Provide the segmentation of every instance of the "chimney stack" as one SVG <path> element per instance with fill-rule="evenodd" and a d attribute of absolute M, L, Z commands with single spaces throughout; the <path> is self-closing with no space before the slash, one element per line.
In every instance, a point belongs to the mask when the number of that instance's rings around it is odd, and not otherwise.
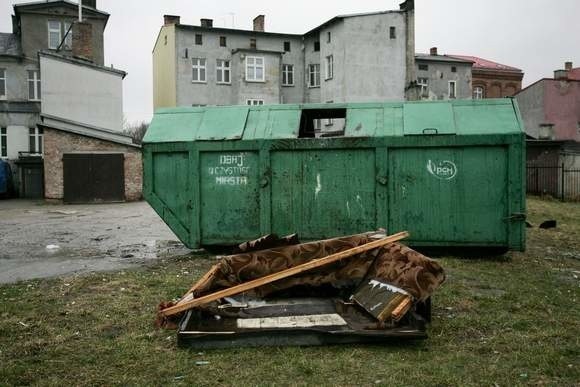
<path fill-rule="evenodd" d="M 565 70 L 567 71 L 571 71 L 573 67 L 573 63 L 574 62 L 569 61 L 565 62 Z"/>
<path fill-rule="evenodd" d="M 414 0 L 407 0 L 400 4 L 400 10 L 403 11 L 413 11 L 414 9 Z"/>
<path fill-rule="evenodd" d="M 432 56 L 436 56 L 438 55 L 438 51 L 437 47 L 432 47 L 430 50 L 430 55 Z"/>
<path fill-rule="evenodd" d="M 92 28 L 92 24 L 87 22 L 80 22 L 76 21 L 73 25 L 72 32 L 72 52 L 73 56 L 93 62 L 93 49 Z"/>
<path fill-rule="evenodd" d="M 566 80 L 568 77 L 568 71 L 559 69 L 554 71 L 554 79 L 559 80 Z"/>
<path fill-rule="evenodd" d="M 265 20 L 265 15 L 258 15 L 257 17 L 253 19 L 253 30 L 256 31 L 264 32 Z"/>
<path fill-rule="evenodd" d="M 96 0 L 81 0 L 83 6 L 88 7 L 95 9 L 97 8 L 96 5 Z"/>
<path fill-rule="evenodd" d="M 172 15 L 164 15 L 164 26 L 166 26 L 174 24 L 180 24 L 180 16 Z"/>
<path fill-rule="evenodd" d="M 201 21 L 201 27 L 210 28 L 214 27 L 213 26 L 213 19 L 202 18 Z"/>

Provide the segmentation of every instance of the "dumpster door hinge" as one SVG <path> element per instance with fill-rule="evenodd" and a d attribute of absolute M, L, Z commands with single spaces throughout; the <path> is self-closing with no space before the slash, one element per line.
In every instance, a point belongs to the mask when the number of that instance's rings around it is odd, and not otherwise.
<path fill-rule="evenodd" d="M 503 218 L 504 221 L 512 221 L 510 222 L 519 221 L 525 221 L 526 219 L 526 214 L 524 213 L 512 213 L 510 216 L 506 217 Z"/>

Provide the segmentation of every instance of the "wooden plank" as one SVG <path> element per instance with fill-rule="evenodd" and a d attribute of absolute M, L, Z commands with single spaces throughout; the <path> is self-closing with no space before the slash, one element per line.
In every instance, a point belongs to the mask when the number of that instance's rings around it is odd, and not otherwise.
<path fill-rule="evenodd" d="M 400 240 L 409 236 L 408 232 L 405 231 L 359 246 L 318 259 L 275 273 L 241 284 L 195 299 L 178 304 L 160 311 L 160 316 L 170 316 L 195 307 L 217 300 L 221 298 L 235 295 L 281 279 L 285 278 L 347 258 Z"/>
<path fill-rule="evenodd" d="M 352 297 L 352 299 L 378 320 L 383 323 L 386 319 L 395 315 L 400 319 L 411 305 L 411 295 L 407 292 L 395 286 L 373 279 L 360 286 Z"/>

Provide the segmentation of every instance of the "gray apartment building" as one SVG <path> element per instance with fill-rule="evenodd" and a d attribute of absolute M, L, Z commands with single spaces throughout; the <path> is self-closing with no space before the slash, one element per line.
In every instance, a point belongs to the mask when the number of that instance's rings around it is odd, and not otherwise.
<path fill-rule="evenodd" d="M 411 96 L 415 79 L 414 48 L 414 4 L 412 0 L 406 0 L 398 10 L 337 16 L 303 34 L 285 34 L 265 31 L 265 18 L 263 14 L 254 19 L 253 30 L 245 30 L 214 27 L 211 19 L 202 19 L 199 26 L 181 24 L 179 16 L 166 15 L 153 50 L 154 108 L 185 106 L 302 103 L 402 100 Z"/>
<path fill-rule="evenodd" d="M 437 48 L 433 46 L 428 54 L 417 53 L 415 57 L 417 82 L 420 99 L 429 100 L 472 99 L 472 68 L 473 62 L 469 60 L 439 54 Z"/>

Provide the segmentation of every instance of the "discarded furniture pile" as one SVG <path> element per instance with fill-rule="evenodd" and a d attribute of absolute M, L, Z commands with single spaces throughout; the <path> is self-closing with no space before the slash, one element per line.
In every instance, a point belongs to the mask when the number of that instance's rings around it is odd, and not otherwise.
<path fill-rule="evenodd" d="M 234 346 L 290 345 L 312 345 L 359 342 L 377 342 L 397 337 L 426 338 L 425 325 L 430 319 L 430 296 L 445 280 L 444 270 L 437 262 L 397 242 L 409 236 L 406 231 L 387 236 L 382 231 L 354 235 L 300 244 L 295 234 L 281 239 L 272 234 L 240 245 L 237 254 L 223 257 L 178 301 L 160 303 L 157 319 L 158 326 L 177 328 L 178 344 L 198 348 L 214 348 Z"/>

